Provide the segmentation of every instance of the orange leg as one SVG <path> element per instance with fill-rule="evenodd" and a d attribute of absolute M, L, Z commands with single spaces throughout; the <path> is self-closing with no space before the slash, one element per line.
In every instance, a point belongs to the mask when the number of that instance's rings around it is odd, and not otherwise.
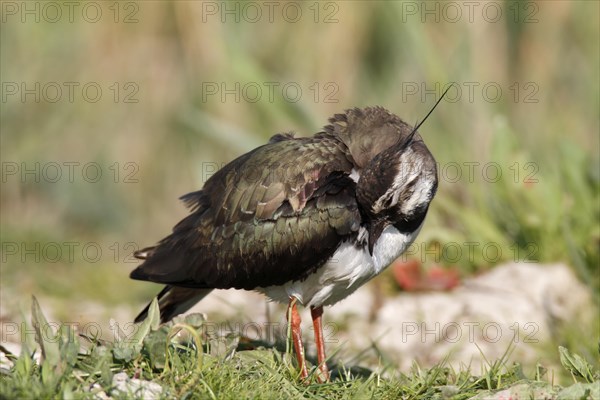
<path fill-rule="evenodd" d="M 320 381 L 324 382 L 329 380 L 329 373 L 326 362 L 325 347 L 323 335 L 322 321 L 323 307 L 311 308 L 311 314 L 313 321 L 313 325 L 315 336 L 315 340 L 317 348 L 317 355 L 319 366 L 321 373 Z"/>
<path fill-rule="evenodd" d="M 300 326 L 301 320 L 299 313 L 298 313 L 296 304 L 297 300 L 295 297 L 291 297 L 287 313 L 288 319 L 291 323 L 291 330 L 293 343 L 299 366 L 301 370 L 301 377 L 304 379 L 308 377 L 308 374 L 306 366 L 304 349 L 302 341 L 301 330 Z"/>

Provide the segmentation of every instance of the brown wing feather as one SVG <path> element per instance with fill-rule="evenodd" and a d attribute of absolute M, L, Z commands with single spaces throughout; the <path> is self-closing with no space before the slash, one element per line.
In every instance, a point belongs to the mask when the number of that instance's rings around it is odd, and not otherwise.
<path fill-rule="evenodd" d="M 227 165 L 207 181 L 203 190 L 186 195 L 183 199 L 194 211 L 174 227 L 173 233 L 161 241 L 143 263 L 131 273 L 131 278 L 196 288 L 234 288 L 252 289 L 258 286 L 275 285 L 302 278 L 313 271 L 332 255 L 343 239 L 356 234 L 360 225 L 360 216 L 355 195 L 355 184 L 348 176 L 352 168 L 345 146 L 330 136 L 317 135 L 312 138 L 293 138 L 289 136 L 280 136 L 268 144 L 242 156 Z"/>

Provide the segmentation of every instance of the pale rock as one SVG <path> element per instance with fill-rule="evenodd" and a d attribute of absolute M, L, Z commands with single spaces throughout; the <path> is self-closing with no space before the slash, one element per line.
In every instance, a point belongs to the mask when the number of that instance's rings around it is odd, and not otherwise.
<path fill-rule="evenodd" d="M 112 396 L 122 395 L 133 396 L 134 398 L 147 399 L 157 399 L 161 397 L 162 391 L 162 387 L 158 384 L 154 382 L 141 380 L 134 378 L 129 378 L 124 371 L 113 376 L 112 383 L 113 389 L 110 391 Z"/>

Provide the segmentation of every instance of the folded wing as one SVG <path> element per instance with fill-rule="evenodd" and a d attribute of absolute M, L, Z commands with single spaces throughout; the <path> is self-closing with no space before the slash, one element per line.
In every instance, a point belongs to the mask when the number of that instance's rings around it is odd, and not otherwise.
<path fill-rule="evenodd" d="M 146 261 L 130 274 L 132 278 L 192 288 L 227 288 L 252 289 L 258 286 L 279 285 L 291 280 L 302 279 L 316 269 L 332 255 L 343 240 L 357 234 L 361 221 L 355 194 L 355 182 L 348 178 L 353 166 L 345 146 L 329 135 L 295 139 L 289 135 L 277 135 L 267 144 L 234 160 L 209 179 L 201 191 L 190 193 L 182 198 L 193 212 L 174 227 L 172 233 L 153 248 L 144 249 L 140 256 Z"/>

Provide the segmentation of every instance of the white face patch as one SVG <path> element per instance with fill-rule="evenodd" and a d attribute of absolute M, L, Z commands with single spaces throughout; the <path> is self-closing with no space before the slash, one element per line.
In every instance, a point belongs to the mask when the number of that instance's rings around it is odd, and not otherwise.
<path fill-rule="evenodd" d="M 390 188 L 375 202 L 372 208 L 374 213 L 378 213 L 397 204 L 403 191 L 407 188 L 410 183 L 416 180 L 412 186 L 413 194 L 401 204 L 401 209 L 402 213 L 408 215 L 420 204 L 429 200 L 429 194 L 433 185 L 433 181 L 429 181 L 428 184 L 421 177 L 423 167 L 423 163 L 420 157 L 414 157 L 414 152 L 409 147 L 400 157 L 399 169 Z"/>
<path fill-rule="evenodd" d="M 429 202 L 431 199 L 431 192 L 433 188 L 434 183 L 432 179 L 420 178 L 414 187 L 414 190 L 411 196 L 405 201 L 401 204 L 400 209 L 401 213 L 405 215 L 409 215 L 420 205 Z"/>

